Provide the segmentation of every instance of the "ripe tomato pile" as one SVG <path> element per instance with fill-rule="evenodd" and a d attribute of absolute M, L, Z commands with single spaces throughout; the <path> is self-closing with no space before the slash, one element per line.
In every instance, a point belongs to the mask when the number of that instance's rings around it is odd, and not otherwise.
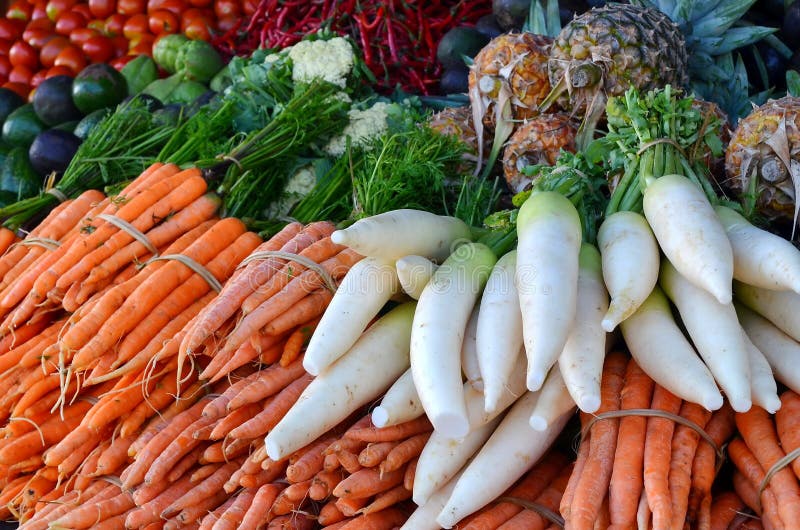
<path fill-rule="evenodd" d="M 235 0 L 12 0 L 0 22 L 0 85 L 13 90 L 25 98 L 45 79 L 57 75 L 75 75 L 89 63 L 108 62 L 118 69 L 140 54 L 151 54 L 153 44 L 162 36 L 179 32 L 193 39 L 209 40 L 215 33 L 223 32 L 235 26 L 243 16 L 250 15 L 255 10 L 256 2 Z"/>

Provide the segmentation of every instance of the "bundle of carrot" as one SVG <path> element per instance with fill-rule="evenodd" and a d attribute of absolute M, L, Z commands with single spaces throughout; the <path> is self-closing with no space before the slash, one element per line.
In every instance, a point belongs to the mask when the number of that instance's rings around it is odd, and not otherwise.
<path fill-rule="evenodd" d="M 581 414 L 582 436 L 574 469 L 560 504 L 560 513 L 564 517 L 566 529 L 621 528 L 641 527 L 660 529 L 711 528 L 711 490 L 717 471 L 717 450 L 735 431 L 733 412 L 728 403 L 713 414 L 698 405 L 678 398 L 649 378 L 634 361 L 621 354 L 613 353 L 606 358 L 601 385 L 601 406 L 596 415 Z"/>
<path fill-rule="evenodd" d="M 739 436 L 728 444 L 728 454 L 735 467 L 733 478 L 733 486 L 745 505 L 759 517 L 764 529 L 785 529 L 794 528 L 800 520 L 800 463 L 796 460 L 800 453 L 800 437 L 793 424 L 800 410 L 800 395 L 788 389 L 780 397 L 782 406 L 773 416 L 756 407 L 745 413 L 737 413 L 735 418 Z"/>

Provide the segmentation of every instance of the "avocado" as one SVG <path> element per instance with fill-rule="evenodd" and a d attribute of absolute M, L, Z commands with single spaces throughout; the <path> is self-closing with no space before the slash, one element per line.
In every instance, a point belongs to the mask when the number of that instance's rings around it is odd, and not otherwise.
<path fill-rule="evenodd" d="M 57 75 L 44 80 L 37 88 L 33 98 L 33 106 L 37 115 L 46 125 L 53 126 L 65 122 L 79 120 L 83 115 L 74 104 L 72 96 L 72 89 L 73 81 L 71 77 L 64 75 Z"/>
<path fill-rule="evenodd" d="M 79 121 L 72 132 L 81 140 L 85 140 L 95 126 L 111 113 L 111 109 L 107 108 L 99 109 L 89 114 Z"/>
<path fill-rule="evenodd" d="M 455 68 L 465 66 L 464 57 L 473 58 L 489 41 L 487 37 L 474 28 L 458 26 L 451 29 L 442 37 L 437 48 L 437 58 L 442 65 L 446 68 Z"/>
<path fill-rule="evenodd" d="M 440 81 L 440 88 L 443 94 L 451 94 L 466 93 L 468 90 L 468 70 L 465 65 L 457 68 L 448 68 L 443 71 Z"/>
<path fill-rule="evenodd" d="M 531 0 L 493 0 L 492 5 L 492 11 L 498 24 L 504 31 L 517 30 L 521 29 L 530 11 Z"/>
<path fill-rule="evenodd" d="M 12 202 L 33 196 L 37 194 L 42 186 L 42 179 L 37 175 L 30 162 L 28 156 L 28 150 L 23 147 L 14 147 L 7 155 L 0 169 L 0 191 L 7 193 L 13 197 Z"/>
<path fill-rule="evenodd" d="M 495 17 L 492 13 L 481 17 L 476 21 L 475 28 L 477 31 L 484 35 L 489 39 L 493 39 L 502 34 L 503 30 L 499 26 Z"/>
<path fill-rule="evenodd" d="M 125 77 L 110 65 L 103 63 L 95 63 L 86 67 L 75 77 L 72 87 L 72 95 L 75 106 L 85 115 L 99 109 L 113 107 L 120 103 L 128 94 L 128 86 Z"/>
<path fill-rule="evenodd" d="M 0 123 L 5 121 L 9 114 L 14 110 L 25 104 L 25 100 L 15 92 L 7 88 L 0 88 Z"/>
<path fill-rule="evenodd" d="M 3 124 L 2 131 L 2 139 L 11 146 L 25 147 L 26 148 L 31 144 L 36 136 L 46 128 L 46 126 L 37 115 L 33 107 L 33 103 L 26 103 L 10 113 Z"/>
<path fill-rule="evenodd" d="M 54 128 L 44 131 L 37 136 L 29 148 L 28 155 L 31 165 L 38 175 L 44 177 L 52 172 L 63 173 L 71 161 L 81 143 L 80 139 L 74 134 L 70 132 Z"/>

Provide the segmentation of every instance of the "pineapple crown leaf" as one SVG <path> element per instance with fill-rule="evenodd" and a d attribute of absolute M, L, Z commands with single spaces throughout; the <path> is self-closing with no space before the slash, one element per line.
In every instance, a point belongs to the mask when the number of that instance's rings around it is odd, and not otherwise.
<path fill-rule="evenodd" d="M 787 91 L 789 95 L 796 97 L 800 96 L 800 74 L 795 70 L 789 69 L 786 73 L 786 77 Z"/>
<path fill-rule="evenodd" d="M 546 8 L 542 6 L 541 0 L 536 0 L 531 2 L 529 12 L 522 29 L 523 32 L 529 32 L 556 38 L 561 30 L 561 26 L 558 0 L 547 0 Z"/>
<path fill-rule="evenodd" d="M 729 28 L 743 16 L 754 2 L 754 0 L 729 0 L 722 2 L 713 10 L 702 17 L 692 22 L 692 33 L 696 35 L 711 35 L 716 36 L 724 34 Z"/>
<path fill-rule="evenodd" d="M 736 27 L 730 28 L 723 36 L 714 36 L 698 38 L 694 38 L 687 40 L 687 44 L 690 49 L 698 48 L 712 55 L 720 55 L 757 42 L 777 31 L 777 28 L 773 28 L 761 26 L 754 26 L 750 27 Z"/>

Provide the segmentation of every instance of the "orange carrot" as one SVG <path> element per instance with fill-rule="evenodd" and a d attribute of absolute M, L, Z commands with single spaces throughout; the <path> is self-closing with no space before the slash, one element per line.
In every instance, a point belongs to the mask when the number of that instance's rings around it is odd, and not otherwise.
<path fill-rule="evenodd" d="M 321 501 L 327 499 L 332 493 L 335 488 L 344 477 L 342 470 L 336 469 L 338 470 L 328 471 L 323 470 L 319 472 L 313 477 L 311 486 L 309 489 L 309 496 L 312 500 Z"/>
<path fill-rule="evenodd" d="M 364 468 L 342 480 L 336 487 L 332 493 L 337 497 L 342 498 L 346 497 L 363 498 L 371 496 L 388 490 L 402 483 L 404 473 L 404 469 L 400 469 L 384 473 L 374 468 Z"/>
<path fill-rule="evenodd" d="M 381 472 L 388 472 L 396 470 L 403 466 L 416 457 L 421 453 L 430 436 L 430 433 L 422 433 L 411 437 L 401 442 L 389 452 L 386 458 L 380 465 Z"/>
<path fill-rule="evenodd" d="M 239 527 L 240 530 L 255 530 L 265 524 L 266 524 L 270 508 L 281 491 L 283 486 L 273 483 L 261 485 L 255 493 L 251 504 L 244 515 Z"/>
<path fill-rule="evenodd" d="M 569 521 L 572 528 L 579 529 L 592 529 L 604 498 L 606 497 L 613 467 L 613 461 L 617 440 L 619 420 L 611 418 L 595 423 L 589 431 L 589 454 L 583 468 L 580 479 L 575 489 Z M 601 404 L 597 412 L 602 413 L 619 409 L 621 392 L 623 387 L 628 358 L 619 352 L 613 352 L 606 357 L 601 383 Z"/>
<path fill-rule="evenodd" d="M 312 479 L 322 468 L 324 458 L 323 451 L 332 442 L 332 437 L 325 437 L 311 443 L 308 449 L 295 461 L 288 466 L 286 470 L 286 477 L 289 482 L 300 482 Z"/>
<path fill-rule="evenodd" d="M 685 524 L 691 485 L 691 475 L 692 465 L 700 438 L 700 434 L 693 429 L 683 425 L 677 425 L 672 442 L 672 459 L 670 463 L 669 485 L 672 502 L 672 530 L 681 530 Z M 699 405 L 685 401 L 681 407 L 680 415 L 703 429 L 710 418 L 711 413 Z"/>
<path fill-rule="evenodd" d="M 174 518 L 176 524 L 178 528 L 183 528 L 187 526 L 198 528 L 202 518 L 206 516 L 208 512 L 228 500 L 229 496 L 222 490 L 215 490 L 209 495 L 201 497 L 197 497 L 194 502 L 179 512 Z"/>
<path fill-rule="evenodd" d="M 161 518 L 170 518 L 178 514 L 183 510 L 195 504 L 198 499 L 208 498 L 220 491 L 226 499 L 228 494 L 221 488 L 232 473 L 241 465 L 241 461 L 236 460 L 219 466 L 215 471 L 201 482 L 197 484 L 190 490 L 169 505 L 161 514 Z"/>
<path fill-rule="evenodd" d="M 270 323 L 265 326 L 264 330 L 267 334 L 276 335 L 290 331 L 299 326 L 305 325 L 319 318 L 325 310 L 333 297 L 333 293 L 328 288 L 321 288 L 313 291 L 293 305 L 291 309 L 273 319 Z M 309 335 L 313 329 L 300 332 Z M 315 326 L 316 322 L 312 325 Z"/>
<path fill-rule="evenodd" d="M 619 429 L 611 479 L 609 485 L 609 508 L 611 523 L 623 528 L 635 525 L 638 503 L 643 487 L 643 463 L 647 418 L 643 416 L 627 416 L 619 419 Z M 650 407 L 654 382 L 639 366 L 635 361 L 631 360 L 626 368 L 625 384 L 621 392 L 621 410 Z"/>
<path fill-rule="evenodd" d="M 653 520 L 653 526 L 659 528 L 668 528 L 672 515 L 672 507 L 669 489 L 669 470 L 671 458 L 672 439 L 675 423 L 671 420 L 658 417 L 648 417 L 644 454 L 644 485 L 649 507 L 652 512 Z M 681 400 L 656 383 L 651 408 L 664 411 L 676 415 L 680 410 Z"/>
<path fill-rule="evenodd" d="M 243 317 L 229 336 L 225 346 L 219 354 L 227 355 L 231 353 L 249 338 L 256 331 L 287 311 L 310 292 L 322 286 L 323 281 L 316 271 L 308 270 L 290 279 L 285 287 Z M 350 249 L 346 249 L 321 263 L 320 267 L 326 271 L 335 281 L 341 279 L 352 266 L 363 257 Z"/>
<path fill-rule="evenodd" d="M 207 425 L 211 424 L 214 420 L 207 417 L 200 416 L 175 437 L 158 455 L 153 461 L 145 475 L 144 480 L 144 484 L 151 484 L 160 481 L 165 480 L 171 468 L 183 457 L 191 452 L 191 450 L 199 445 L 201 441 L 193 437 L 195 431 Z"/>
<path fill-rule="evenodd" d="M 406 521 L 407 517 L 406 513 L 398 508 L 391 507 L 386 509 L 357 517 L 347 524 L 340 528 L 344 530 L 390 530 L 402 524 Z"/>
<path fill-rule="evenodd" d="M 711 530 L 726 530 L 736 517 L 737 514 L 745 508 L 745 505 L 741 498 L 735 493 L 730 491 L 726 491 L 714 497 L 711 508 Z"/>
<path fill-rule="evenodd" d="M 372 502 L 360 510 L 359 513 L 365 515 L 378 512 L 392 506 L 411 498 L 412 492 L 413 491 L 406 489 L 402 484 L 394 488 L 379 494 L 375 498 Z"/>
<path fill-rule="evenodd" d="M 253 438 L 265 434 L 274 427 L 299 398 L 301 393 L 310 383 L 314 376 L 307 374 L 300 377 L 286 387 L 270 400 L 263 410 L 251 419 L 230 431 L 229 436 L 232 438 Z"/>
<path fill-rule="evenodd" d="M 213 530 L 236 530 L 239 526 L 243 519 L 245 514 L 252 503 L 255 495 L 255 491 L 243 490 L 234 499 L 232 504 L 223 512 L 221 516 L 213 526 Z"/>
<path fill-rule="evenodd" d="M 286 335 L 274 336 L 264 336 L 270 339 L 259 340 L 257 347 L 253 345 L 253 339 L 261 333 L 257 333 L 239 347 L 230 355 L 221 355 L 217 352 L 213 352 L 215 356 L 200 375 L 203 378 L 208 377 L 210 382 L 216 381 L 226 376 L 233 371 L 254 361 L 258 361 L 260 364 L 268 366 L 277 362 L 283 350 Z"/>
<path fill-rule="evenodd" d="M 423 433 L 432 431 L 432 426 L 426 416 L 423 416 L 403 423 L 381 428 L 373 426 L 366 426 L 355 429 L 349 429 L 344 435 L 345 438 L 366 442 L 375 442 L 396 441 L 403 440 L 412 436 Z"/>
<path fill-rule="evenodd" d="M 800 414 L 800 395 L 791 390 L 786 390 L 780 396 L 781 402 L 781 406 L 775 414 L 775 423 L 781 446 L 786 453 L 789 453 L 800 447 L 800 435 L 794 427 L 793 422 Z M 790 464 L 796 476 L 800 478 L 800 463 L 796 458 Z"/>
<path fill-rule="evenodd" d="M 747 446 L 751 450 L 763 469 L 770 469 L 779 460 L 786 455 L 780 446 L 774 424 L 769 413 L 759 407 L 752 407 L 748 412 L 736 414 L 735 419 L 737 427 Z M 800 487 L 795 476 L 790 468 L 783 468 L 772 476 L 769 487 L 774 493 L 777 501 L 780 516 L 782 521 L 800 521 Z"/>
<path fill-rule="evenodd" d="M 365 467 L 374 467 L 380 464 L 387 456 L 400 442 L 396 441 L 392 441 L 388 442 L 384 442 L 370 443 L 359 453 L 358 458 L 359 464 Z"/>
<path fill-rule="evenodd" d="M 301 512 L 296 513 L 277 516 L 270 521 L 267 527 L 267 530 L 311 530 L 316 527 L 314 518 Z"/>
<path fill-rule="evenodd" d="M 324 504 L 320 509 L 318 517 L 318 522 L 325 527 L 338 523 L 346 519 L 346 517 L 338 508 L 334 499 Z"/>
<path fill-rule="evenodd" d="M 753 485 L 755 493 L 754 503 L 749 505 L 755 509 L 760 505 L 762 517 L 771 521 L 777 526 L 781 526 L 785 511 L 780 507 L 781 497 L 775 489 L 773 482 L 764 489 L 759 500 L 757 486 L 763 482 L 766 473 L 755 455 L 741 438 L 736 438 L 728 444 L 728 455 L 743 478 Z M 743 496 L 746 502 L 750 499 Z"/>
<path fill-rule="evenodd" d="M 320 319 L 319 315 L 309 322 L 302 324 L 296 329 L 289 334 L 283 347 L 279 361 L 280 366 L 287 366 L 297 359 L 301 354 L 302 349 L 307 343 Z"/>
<path fill-rule="evenodd" d="M 255 373 L 245 385 L 231 397 L 226 407 L 229 412 L 248 404 L 258 402 L 279 392 L 306 373 L 302 365 L 302 360 L 298 359 L 287 366 L 278 366 L 274 365 Z"/>
<path fill-rule="evenodd" d="M 356 516 L 359 510 L 368 504 L 370 497 L 344 497 L 336 499 L 336 506 L 342 514 L 348 517 L 352 517 Z"/>
<path fill-rule="evenodd" d="M 135 506 L 129 493 L 121 492 L 117 487 L 115 496 L 103 499 L 100 503 L 96 503 L 82 505 L 69 512 L 51 524 L 51 526 L 70 528 L 89 528 L 96 524 L 98 521 L 102 521 L 110 517 L 124 513 Z"/>
<path fill-rule="evenodd" d="M 573 464 L 567 464 L 553 481 L 533 500 L 536 504 L 552 511 L 557 511 L 560 502 L 573 468 Z M 548 521 L 536 511 L 529 509 L 523 509 L 515 515 L 499 526 L 498 529 L 507 530 L 521 529 L 532 530 L 543 530 L 547 527 Z M 470 526 L 468 524 L 464 530 Z M 611 525 L 607 528 L 613 528 Z"/>

